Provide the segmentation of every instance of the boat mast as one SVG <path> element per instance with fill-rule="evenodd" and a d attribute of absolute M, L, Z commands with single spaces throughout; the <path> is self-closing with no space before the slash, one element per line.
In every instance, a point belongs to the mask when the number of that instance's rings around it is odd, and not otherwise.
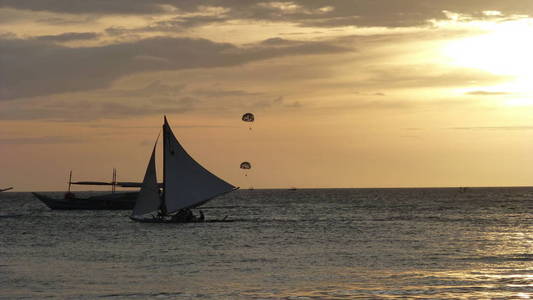
<path fill-rule="evenodd" d="M 113 168 L 112 183 L 112 193 L 115 193 L 116 187 L 116 178 L 117 180 L 116 173 L 116 168 Z"/>
<path fill-rule="evenodd" d="M 167 214 L 166 203 L 166 171 L 167 173 L 166 166 L 166 156 L 167 138 L 168 134 L 167 129 L 167 121 L 166 116 L 164 116 L 163 133 L 163 195 L 161 198 L 161 203 L 160 208 L 162 213 L 165 215 Z"/>
<path fill-rule="evenodd" d="M 71 191 L 72 177 L 72 170 L 70 170 L 69 178 L 68 189 L 68 193 L 72 192 Z"/>

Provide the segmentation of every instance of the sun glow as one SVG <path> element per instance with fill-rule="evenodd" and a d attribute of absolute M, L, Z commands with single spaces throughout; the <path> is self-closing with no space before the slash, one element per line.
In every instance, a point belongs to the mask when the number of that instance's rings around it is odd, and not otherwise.
<path fill-rule="evenodd" d="M 515 99 L 509 100 L 507 105 L 514 106 L 533 105 L 533 99 L 533 18 L 499 23 L 493 23 L 488 33 L 453 41 L 444 46 L 443 53 L 448 58 L 450 64 L 457 67 L 479 69 L 496 75 L 509 76 L 512 80 L 504 84 L 488 87 L 484 90 L 493 90 L 516 96 Z"/>
<path fill-rule="evenodd" d="M 485 34 L 453 41 L 447 45 L 444 50 L 445 54 L 452 59 L 453 63 L 458 65 L 485 70 L 497 74 L 505 75 L 528 76 L 533 77 L 533 20 L 526 20 L 505 23 L 497 25 L 493 31 Z"/>

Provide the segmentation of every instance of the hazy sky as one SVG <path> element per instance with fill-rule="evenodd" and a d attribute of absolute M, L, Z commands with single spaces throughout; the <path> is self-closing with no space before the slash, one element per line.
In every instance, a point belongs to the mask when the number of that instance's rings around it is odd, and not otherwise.
<path fill-rule="evenodd" d="M 62 190 L 70 169 L 78 180 L 109 180 L 114 166 L 121 181 L 141 181 L 153 144 L 166 113 L 176 135 L 188 152 L 207 168 L 233 184 L 243 187 L 375 187 L 533 185 L 533 0 L 402 0 L 274 1 L 84 0 L 0 0 L 0 187 L 14 186 L 19 190 Z M 252 131 L 239 118 L 247 111 L 257 115 Z M 238 165 L 243 161 L 251 161 L 253 168 L 246 177 Z"/>

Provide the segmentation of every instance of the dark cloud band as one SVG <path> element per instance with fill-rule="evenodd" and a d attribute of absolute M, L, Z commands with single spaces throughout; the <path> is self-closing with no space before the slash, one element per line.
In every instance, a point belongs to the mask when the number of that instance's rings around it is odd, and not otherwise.
<path fill-rule="evenodd" d="M 12 8 L 37 11 L 48 11 L 61 13 L 80 14 L 114 15 L 119 14 L 137 15 L 195 13 L 200 12 L 207 7 L 217 7 L 224 10 L 224 18 L 200 16 L 177 21 L 177 25 L 186 26 L 198 26 L 216 21 L 236 19 L 291 22 L 305 26 L 333 27 L 338 26 L 375 26 L 400 27 L 419 26 L 425 24 L 430 20 L 440 20 L 447 19 L 446 11 L 469 15 L 475 18 L 486 18 L 485 11 L 498 11 L 504 15 L 533 15 L 533 6 L 529 0 L 471 0 L 467 1 L 461 0 L 326 0 L 261 1 L 255 0 L 206 0 L 192 1 L 170 0 L 116 0 L 112 1 L 96 0 L 91 1 L 79 0 L 0 0 L 0 7 Z M 160 24 L 169 26 L 173 24 Z"/>
<path fill-rule="evenodd" d="M 46 95 L 58 93 L 81 91 L 107 87 L 115 80 L 123 76 L 141 72 L 234 66 L 260 60 L 291 55 L 299 55 L 335 53 L 349 50 L 323 42 L 306 42 L 288 43 L 284 46 L 270 46 L 261 43 L 245 47 L 239 47 L 226 43 L 218 43 L 203 39 L 179 38 L 160 38 L 145 39 L 137 41 L 96 47 L 70 48 L 33 39 L 29 40 L 0 38 L 0 59 L 2 67 L 0 71 L 0 100 Z"/>

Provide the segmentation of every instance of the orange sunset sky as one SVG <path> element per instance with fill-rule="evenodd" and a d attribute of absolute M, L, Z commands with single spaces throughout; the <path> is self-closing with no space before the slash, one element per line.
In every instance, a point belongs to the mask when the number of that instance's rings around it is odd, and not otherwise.
<path fill-rule="evenodd" d="M 242 187 L 270 188 L 490 186 L 533 185 L 533 0 L 436 0 L 236 1 L 118 0 L 114 1 L 50 0 L 0 0 L 0 188 L 13 186 L 20 191 L 65 189 L 69 169 L 77 180 L 110 180 L 112 168 L 117 168 L 119 181 L 141 181 L 152 147 L 166 114 L 177 138 L 195 159 L 225 180 Z M 239 118 L 248 111 L 257 116 L 252 130 Z M 246 177 L 238 165 L 243 161 L 251 161 L 253 168 Z"/>

